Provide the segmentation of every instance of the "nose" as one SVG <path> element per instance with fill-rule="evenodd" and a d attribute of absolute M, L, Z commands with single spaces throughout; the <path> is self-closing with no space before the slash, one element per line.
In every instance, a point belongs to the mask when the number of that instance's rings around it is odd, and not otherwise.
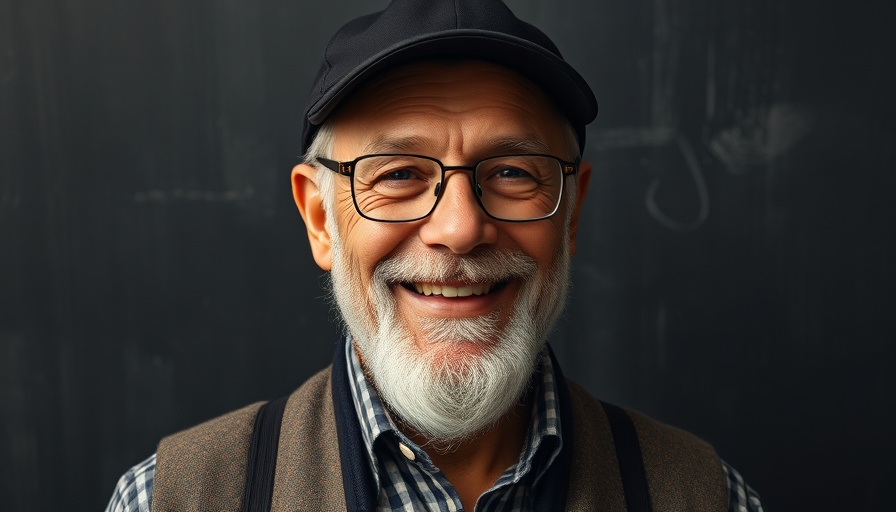
<path fill-rule="evenodd" d="M 487 216 L 478 203 L 474 195 L 472 179 L 469 172 L 457 171 L 447 171 L 442 185 L 442 195 L 434 211 L 424 222 L 419 231 L 420 240 L 431 246 L 440 246 L 456 254 L 466 254 L 481 245 L 493 244 L 497 242 L 497 221 Z M 448 187 L 449 181 L 454 182 Z"/>

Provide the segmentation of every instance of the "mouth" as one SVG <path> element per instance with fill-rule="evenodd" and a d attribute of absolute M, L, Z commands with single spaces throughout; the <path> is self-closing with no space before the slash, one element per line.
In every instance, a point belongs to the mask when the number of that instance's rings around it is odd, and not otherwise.
<path fill-rule="evenodd" d="M 439 296 L 449 298 L 458 298 L 487 295 L 503 288 L 508 283 L 504 282 L 485 282 L 464 284 L 457 286 L 442 284 L 422 282 L 414 282 L 412 283 L 401 283 L 401 286 L 408 290 L 424 296 Z"/>

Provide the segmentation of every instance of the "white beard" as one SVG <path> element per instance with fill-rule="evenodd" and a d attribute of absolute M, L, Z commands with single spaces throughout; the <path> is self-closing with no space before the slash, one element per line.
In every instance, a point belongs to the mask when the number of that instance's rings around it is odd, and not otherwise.
<path fill-rule="evenodd" d="M 520 401 L 535 370 L 538 357 L 556 320 L 564 307 L 569 283 L 569 250 L 565 243 L 548 272 L 541 272 L 533 259 L 518 251 L 490 251 L 464 257 L 432 251 L 398 255 L 378 263 L 369 289 L 363 290 L 358 269 L 353 269 L 334 225 L 331 230 L 334 253 L 331 275 L 334 297 L 347 327 L 362 358 L 365 369 L 385 404 L 405 424 L 422 435 L 441 450 L 448 450 L 490 428 Z M 448 279 L 470 282 L 520 280 L 519 294 L 508 316 L 507 324 L 502 330 L 496 325 L 501 315 L 500 310 L 475 318 L 421 318 L 419 322 L 427 337 L 417 341 L 399 314 L 390 284 L 417 282 L 441 282 Z M 457 355 L 456 343 L 471 343 L 483 345 L 476 355 Z M 420 350 L 416 342 L 429 350 Z"/>

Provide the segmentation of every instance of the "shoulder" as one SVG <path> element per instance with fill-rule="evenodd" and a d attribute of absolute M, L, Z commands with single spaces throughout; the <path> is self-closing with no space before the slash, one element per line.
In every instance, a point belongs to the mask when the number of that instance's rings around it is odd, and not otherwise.
<path fill-rule="evenodd" d="M 629 409 L 624 409 L 634 424 L 645 460 L 659 455 L 676 460 L 710 463 L 715 467 L 722 468 L 722 463 L 712 446 L 693 434 L 661 422 L 639 412 Z M 572 404 L 574 421 L 584 423 L 587 428 L 594 429 L 605 424 L 606 414 L 603 404 L 578 384 L 567 379 Z M 720 470 L 720 475 L 724 476 Z"/>
<path fill-rule="evenodd" d="M 638 412 L 626 408 L 625 412 L 634 426 L 651 495 L 666 504 L 678 503 L 681 510 L 725 510 L 728 499 L 727 476 L 722 462 L 711 445 L 693 434 L 658 421 Z M 572 411 L 575 452 L 584 452 L 580 459 L 589 464 L 605 466 L 607 453 L 616 453 L 612 434 L 603 404 L 574 382 L 567 380 Z M 614 469 L 606 468 L 608 472 L 618 475 Z"/>
<path fill-rule="evenodd" d="M 204 501 L 213 506 L 229 503 L 239 503 L 246 471 L 245 465 L 248 455 L 250 439 L 256 413 L 263 403 L 259 402 L 164 438 L 158 445 L 153 500 L 153 511 L 186 511 L 199 510 L 194 504 L 198 501 Z"/>
<path fill-rule="evenodd" d="M 173 451 L 180 452 L 197 449 L 205 451 L 208 447 L 218 445 L 224 442 L 235 440 L 246 437 L 250 434 L 256 413 L 264 402 L 258 402 L 241 408 L 164 438 L 159 444 L 159 465 L 165 465 L 165 456 L 160 452 L 169 452 Z"/>
<path fill-rule="evenodd" d="M 218 504 L 225 508 L 227 503 L 240 503 L 246 476 L 246 468 L 256 416 L 264 402 L 259 402 L 226 414 L 165 438 L 159 444 L 157 454 L 157 466 L 155 475 L 153 507 L 156 512 L 197 510 Z M 318 410 L 329 387 L 329 369 L 325 369 L 312 377 L 290 396 L 287 405 L 287 413 L 297 407 L 302 410 Z"/>
<path fill-rule="evenodd" d="M 265 402 L 258 402 L 241 408 L 164 438 L 159 444 L 159 466 L 167 465 L 166 457 L 168 453 L 189 454 L 197 450 L 204 456 L 210 456 L 214 459 L 233 458 L 234 444 L 247 443 L 252 433 L 258 411 Z M 305 399 L 310 400 L 321 395 L 328 383 L 330 370 L 326 368 L 309 379 L 290 395 L 290 403 Z M 216 447 L 227 448 L 221 453 L 209 449 Z M 225 461 L 211 460 L 216 464 Z M 243 463 L 245 457 L 238 460 Z"/>

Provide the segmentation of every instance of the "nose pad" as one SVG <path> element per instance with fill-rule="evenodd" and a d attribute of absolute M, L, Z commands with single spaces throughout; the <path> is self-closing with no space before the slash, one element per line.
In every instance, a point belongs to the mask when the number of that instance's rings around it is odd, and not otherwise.
<path fill-rule="evenodd" d="M 476 194 L 480 199 L 483 195 L 483 191 L 481 186 L 478 182 L 475 185 L 475 192 Z M 437 196 L 439 195 L 442 186 L 442 182 L 438 182 L 440 183 L 437 183 L 434 189 L 434 195 Z"/>

